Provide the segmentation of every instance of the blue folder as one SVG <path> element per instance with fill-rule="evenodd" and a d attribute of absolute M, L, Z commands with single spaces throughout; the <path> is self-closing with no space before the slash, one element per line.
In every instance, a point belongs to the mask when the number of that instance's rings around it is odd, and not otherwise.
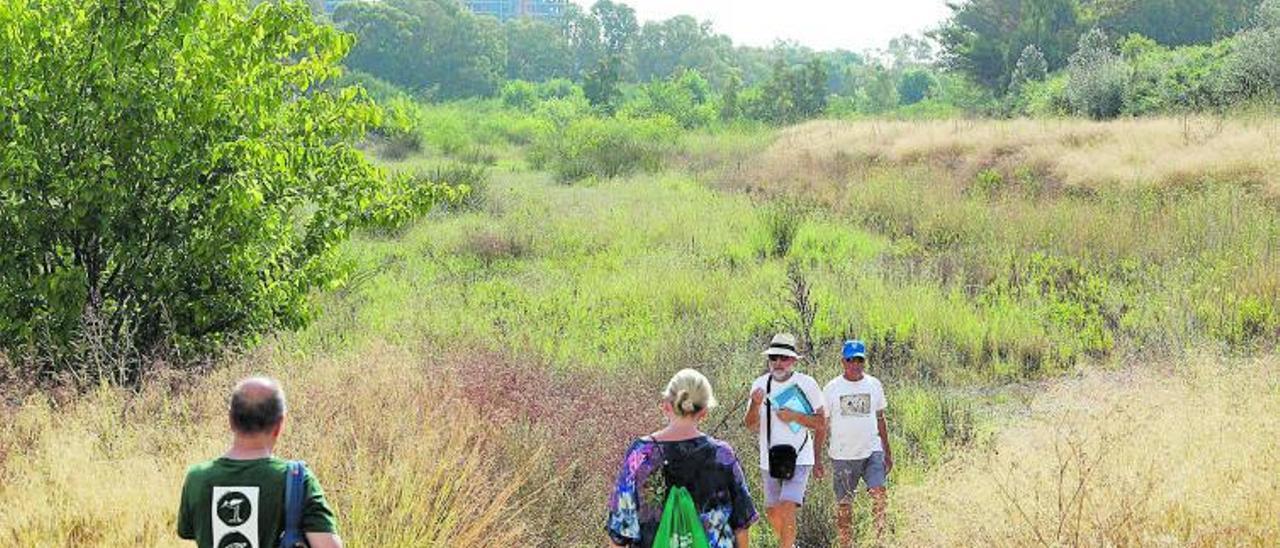
<path fill-rule="evenodd" d="M 786 408 L 804 414 L 813 414 L 814 410 L 804 393 L 797 384 L 793 384 L 787 388 L 770 396 L 770 401 L 775 410 Z M 796 422 L 789 422 L 788 425 L 793 433 L 799 433 L 803 426 Z"/>

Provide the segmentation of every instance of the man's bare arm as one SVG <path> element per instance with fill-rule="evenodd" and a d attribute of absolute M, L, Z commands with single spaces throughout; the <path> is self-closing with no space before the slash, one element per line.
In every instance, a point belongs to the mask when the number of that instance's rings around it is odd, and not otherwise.
<path fill-rule="evenodd" d="M 805 414 L 794 411 L 790 409 L 782 409 L 777 412 L 778 419 L 784 422 L 796 422 L 807 428 L 816 432 L 820 429 L 824 429 L 826 425 L 826 417 L 824 413 L 824 408 L 820 408 L 812 414 Z"/>
<path fill-rule="evenodd" d="M 750 403 L 744 417 L 744 425 L 748 428 L 754 430 L 759 430 L 759 412 L 761 404 L 763 400 L 763 390 L 758 389 L 753 391 L 750 397 Z"/>
<path fill-rule="evenodd" d="M 885 458 L 886 473 L 893 468 L 893 462 L 886 422 L 883 410 L 877 412 L 877 427 L 879 436 L 881 440 Z"/>

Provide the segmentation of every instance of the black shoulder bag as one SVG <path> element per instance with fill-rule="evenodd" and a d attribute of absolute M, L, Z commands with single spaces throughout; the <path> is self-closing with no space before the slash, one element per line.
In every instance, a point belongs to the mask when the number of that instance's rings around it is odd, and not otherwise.
<path fill-rule="evenodd" d="M 808 441 L 808 434 L 806 429 L 806 437 L 800 448 L 794 447 L 788 444 L 773 445 L 771 440 L 772 426 L 772 419 L 771 404 L 769 397 L 771 392 L 772 376 L 770 375 L 767 381 L 765 398 L 766 410 L 766 444 L 768 448 L 768 460 L 770 476 L 776 479 L 785 480 L 792 480 L 795 474 L 798 453 Z"/>

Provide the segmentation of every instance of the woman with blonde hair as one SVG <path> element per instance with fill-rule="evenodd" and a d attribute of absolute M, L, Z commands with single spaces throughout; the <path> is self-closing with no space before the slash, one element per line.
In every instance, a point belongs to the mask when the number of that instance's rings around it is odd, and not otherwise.
<path fill-rule="evenodd" d="M 707 544 L 713 548 L 740 548 L 748 546 L 748 529 L 758 518 L 736 455 L 728 444 L 700 432 L 699 425 L 716 402 L 710 383 L 704 375 L 694 369 L 683 369 L 673 377 L 662 394 L 660 406 L 668 422 L 666 427 L 634 441 L 625 454 L 613 494 L 610 498 L 607 532 L 614 546 L 649 548 L 654 545 L 668 493 L 672 488 L 682 487 L 688 491 L 706 534 Z"/>

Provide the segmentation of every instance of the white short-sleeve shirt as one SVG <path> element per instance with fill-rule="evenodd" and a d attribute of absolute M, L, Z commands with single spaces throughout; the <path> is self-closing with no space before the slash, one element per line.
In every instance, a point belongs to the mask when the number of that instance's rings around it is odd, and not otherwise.
<path fill-rule="evenodd" d="M 771 407 L 772 411 L 769 418 L 772 422 L 772 445 L 788 444 L 799 449 L 796 465 L 815 465 L 814 448 L 815 441 L 808 428 L 801 428 L 799 432 L 793 432 L 788 423 L 781 421 L 776 417 L 778 409 Z M 816 414 L 823 414 L 824 400 L 822 391 L 815 379 L 802 373 L 794 372 L 786 382 L 773 381 L 770 393 L 777 394 L 797 383 Z M 768 445 L 766 441 L 766 405 L 762 402 L 759 413 L 760 422 L 759 433 L 760 468 L 768 471 Z M 766 374 L 753 381 L 751 393 L 758 389 L 765 390 L 770 375 Z"/>
<path fill-rule="evenodd" d="M 835 460 L 856 460 L 868 458 L 874 451 L 882 451 L 882 446 L 878 431 L 877 413 L 886 409 L 887 405 L 881 381 L 865 373 L 859 381 L 850 381 L 842 375 L 830 381 L 824 388 L 824 398 L 832 404 L 828 414 L 830 427 L 828 455 Z"/>

